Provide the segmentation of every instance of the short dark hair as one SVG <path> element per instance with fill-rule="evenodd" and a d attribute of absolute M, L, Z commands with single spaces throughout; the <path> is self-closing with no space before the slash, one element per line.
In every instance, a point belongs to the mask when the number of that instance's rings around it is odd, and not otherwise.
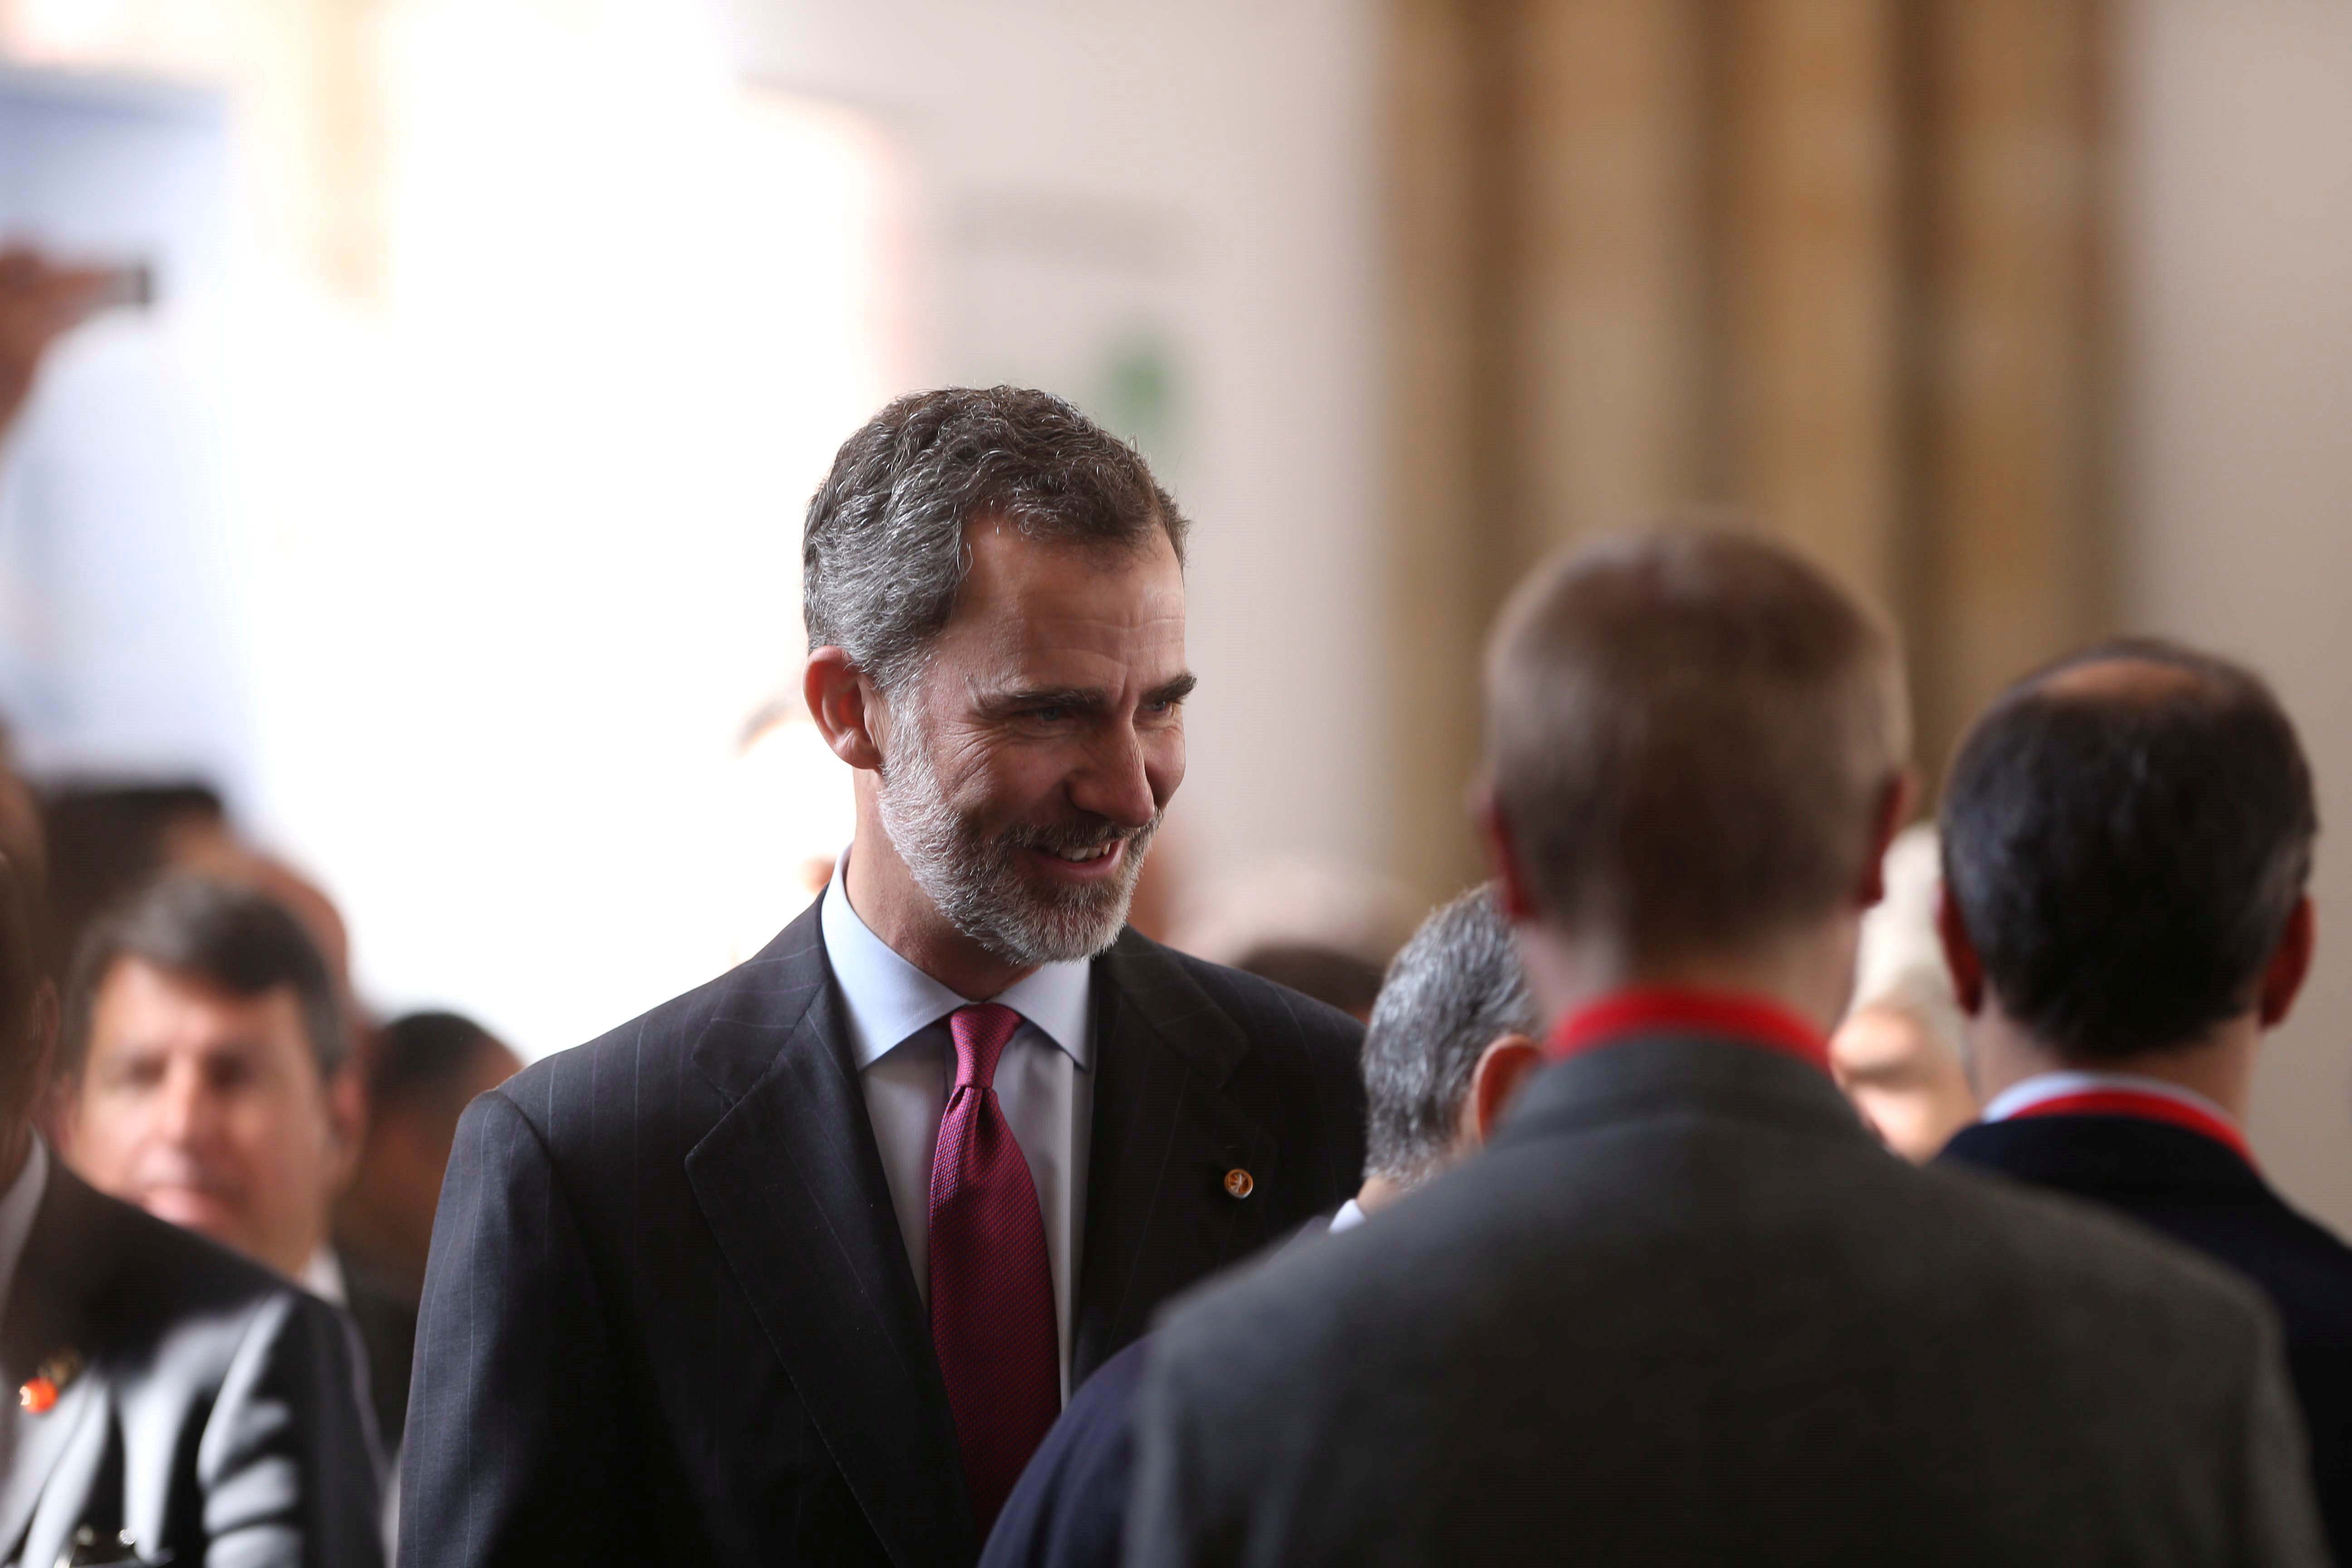
<path fill-rule="evenodd" d="M 1374 1005 L 1363 1047 L 1362 1072 L 1368 1104 L 1367 1172 L 1405 1186 L 1433 1175 L 1451 1149 L 1476 1062 L 1487 1046 L 1508 1033 L 1534 1034 L 1540 1026 L 1536 1005 L 1523 977 L 1514 939 L 1491 885 L 1463 895 L 1429 916 L 1391 963 Z"/>
<path fill-rule="evenodd" d="M 475 1021 L 446 1010 L 406 1014 L 379 1029 L 369 1079 L 370 1102 L 376 1108 L 425 1104 L 452 1099 L 467 1080 L 471 1068 L 486 1053 L 507 1050 L 503 1043 Z"/>
<path fill-rule="evenodd" d="M 1907 751 L 1907 714 L 1892 634 L 1827 578 L 1787 550 L 1744 533 L 1678 530 L 1611 540 L 1559 556 L 1538 570 L 1513 597 L 1490 644 L 1486 681 L 1488 775 L 1538 916 L 1570 931 L 1605 935 L 1636 963 L 1737 951 L 1824 917 L 1858 885 L 1872 848 L 1872 816 Z"/>
<path fill-rule="evenodd" d="M 39 1080 L 41 1045 L 35 1029 L 36 1006 L 46 979 L 36 934 L 35 917 L 26 875 L 7 854 L 0 854 L 0 1133 L 29 1111 L 42 1086 Z"/>
<path fill-rule="evenodd" d="M 299 920 L 276 900 L 248 885 L 190 871 L 165 875 L 89 925 L 69 970 L 61 1039 L 60 1072 L 72 1077 L 85 1065 L 97 995 L 121 960 L 136 959 L 242 998 L 253 998 L 281 986 L 292 989 L 321 1079 L 332 1078 L 349 1056 L 349 1036 L 336 988 L 324 959 Z"/>
<path fill-rule="evenodd" d="M 1997 700 L 1969 731 L 1949 770 L 1941 818 L 1945 880 L 2001 1008 L 2064 1059 L 2100 1062 L 2188 1044 L 2254 1005 L 2260 979 L 2308 881 L 2318 823 L 2312 774 L 2291 721 L 2262 678 L 2229 661 L 2164 641 L 2136 639 L 2102 644 L 2025 678 Z"/>
<path fill-rule="evenodd" d="M 932 639 L 948 622 L 971 563 L 963 529 L 979 517 L 1003 517 L 1027 537 L 1121 549 L 1137 548 L 1156 530 L 1165 533 L 1181 563 L 1187 522 L 1134 447 L 1104 431 L 1066 401 L 1044 392 L 999 385 L 986 390 L 954 388 L 908 395 L 891 403 L 843 444 L 806 513 L 803 552 L 803 613 L 810 647 L 838 646 L 886 691 L 896 689 L 919 667 Z"/>

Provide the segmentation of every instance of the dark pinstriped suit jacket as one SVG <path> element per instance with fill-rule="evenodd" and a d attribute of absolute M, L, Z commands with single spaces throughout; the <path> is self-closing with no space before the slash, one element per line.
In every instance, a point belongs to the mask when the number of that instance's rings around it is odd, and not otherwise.
<path fill-rule="evenodd" d="M 400 1555 L 415 1568 L 509 1568 L 525 1563 L 963 1565 L 979 1551 L 945 1394 L 843 1026 L 814 905 L 753 961 L 593 1043 L 539 1064 L 468 1109 L 444 1189 L 426 1284 L 407 1429 Z M 1358 1026 L 1340 1014 L 1269 984 L 1176 953 L 1129 931 L 1094 967 L 1097 1086 L 1074 1334 L 1074 1383 L 1139 1335 L 1161 1300 L 1352 1193 L 1362 1160 Z M 1255 1187 L 1238 1201 L 1222 1184 L 1233 1167 L 1250 1171 Z"/>

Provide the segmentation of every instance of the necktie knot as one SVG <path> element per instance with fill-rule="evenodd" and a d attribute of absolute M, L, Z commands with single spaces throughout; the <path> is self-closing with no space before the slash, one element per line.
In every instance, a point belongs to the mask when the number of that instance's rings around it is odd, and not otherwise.
<path fill-rule="evenodd" d="M 950 1015 L 949 1022 L 956 1056 L 955 1088 L 991 1089 L 997 1066 L 1004 1048 L 1021 1026 L 1021 1015 L 999 1004 L 984 1003 L 961 1006 Z"/>

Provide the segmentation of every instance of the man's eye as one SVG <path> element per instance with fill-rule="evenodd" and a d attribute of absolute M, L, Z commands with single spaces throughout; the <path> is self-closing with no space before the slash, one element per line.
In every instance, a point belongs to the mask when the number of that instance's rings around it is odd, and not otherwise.
<path fill-rule="evenodd" d="M 1030 710 L 1032 717 L 1045 722 L 1056 722 L 1066 716 L 1066 709 L 1058 705 L 1045 705 Z"/>

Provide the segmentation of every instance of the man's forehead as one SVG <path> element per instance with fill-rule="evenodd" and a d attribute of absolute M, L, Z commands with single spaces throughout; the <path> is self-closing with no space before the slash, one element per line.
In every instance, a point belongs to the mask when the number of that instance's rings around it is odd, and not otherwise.
<path fill-rule="evenodd" d="M 985 654 L 991 663 L 1024 665 L 1130 663 L 1136 659 L 1181 664 L 1185 611 L 1182 573 L 1166 536 L 1157 531 L 1136 545 L 1110 548 L 1026 538 L 1009 524 L 982 523 L 971 529 L 972 563 L 942 642 Z"/>
<path fill-rule="evenodd" d="M 203 1035 L 216 1028 L 243 1036 L 247 1025 L 256 1021 L 300 1023 L 300 1002 L 293 985 L 284 984 L 243 995 L 199 976 L 173 970 L 134 956 L 125 956 L 108 972 L 95 999 L 96 1020 L 134 1026 L 142 1023 L 173 1024 L 174 1031 Z"/>

